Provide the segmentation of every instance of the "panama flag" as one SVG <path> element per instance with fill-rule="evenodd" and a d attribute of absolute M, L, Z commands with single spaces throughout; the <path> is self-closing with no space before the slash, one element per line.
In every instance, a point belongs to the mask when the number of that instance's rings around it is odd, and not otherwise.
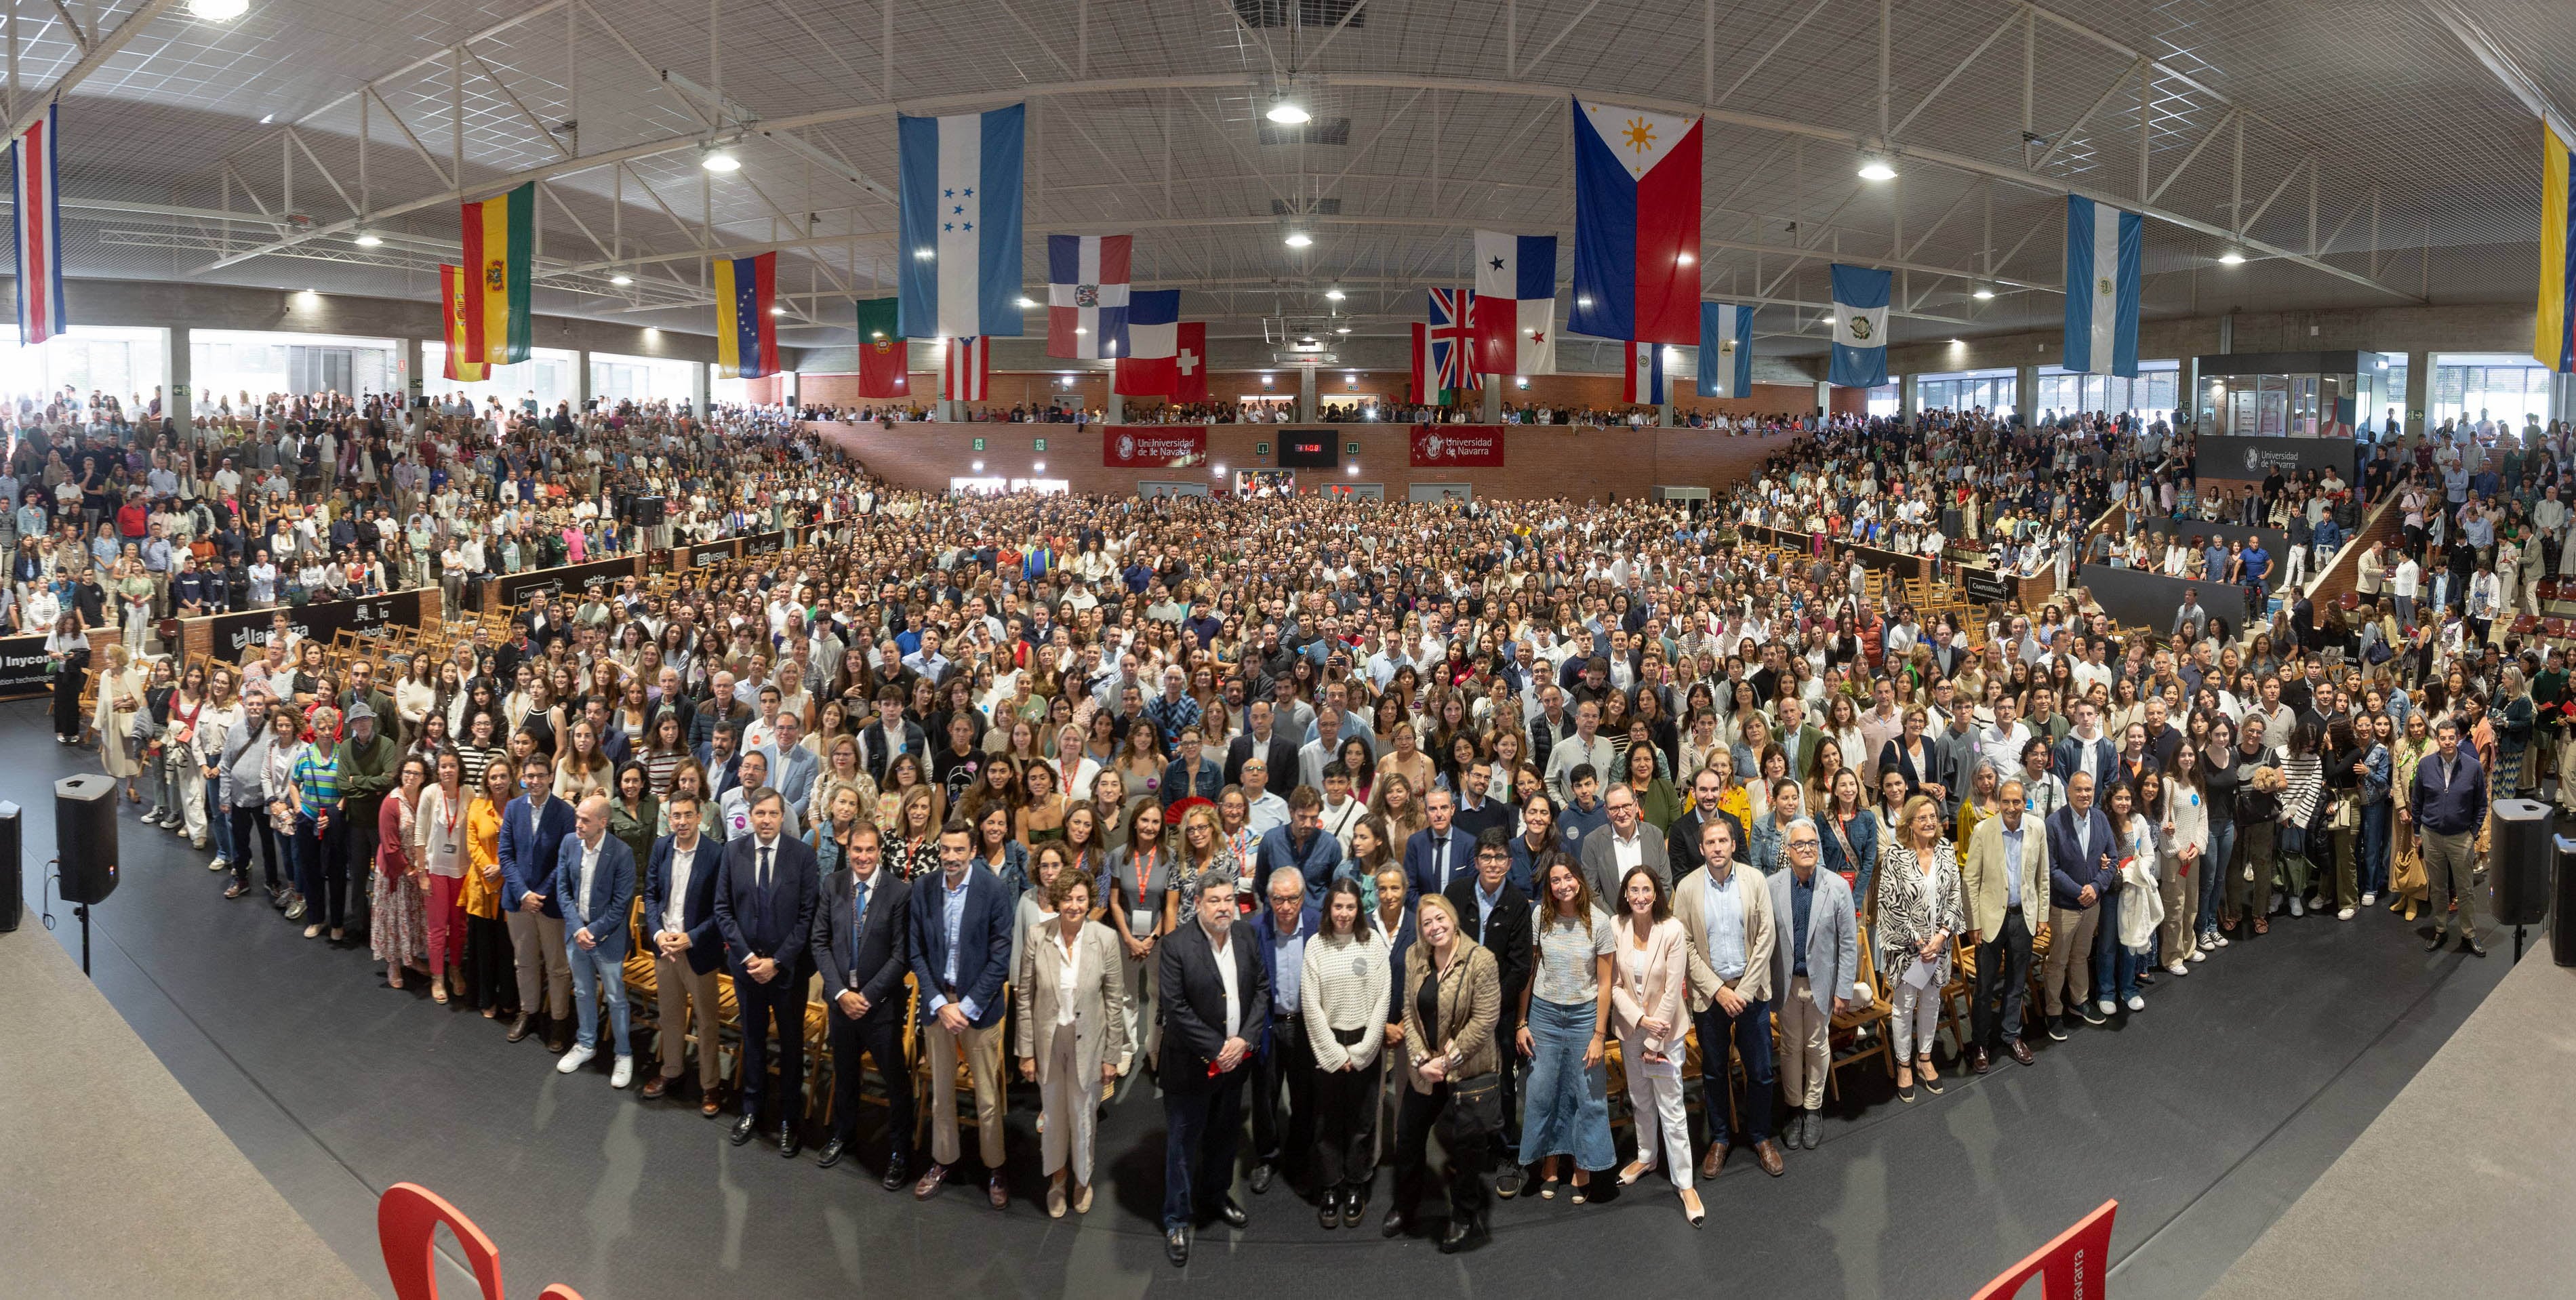
<path fill-rule="evenodd" d="M 1478 338 L 1475 369 L 1482 373 L 1518 375 L 1553 374 L 1556 236 L 1525 236 L 1480 230 L 1473 233 L 1476 274 L 1474 314 Z"/>
<path fill-rule="evenodd" d="M 68 315 L 60 258 L 60 227 L 56 158 L 57 105 L 49 105 L 44 115 L 13 141 L 10 152 L 14 204 L 12 212 L 18 335 L 22 345 L 35 345 L 68 331 Z"/>
<path fill-rule="evenodd" d="M 1833 309 L 1832 344 L 1828 381 L 1835 386 L 1872 387 L 1887 383 L 1886 348 L 1892 276 L 1890 272 L 1835 264 L 1830 267 Z"/>
<path fill-rule="evenodd" d="M 948 400 L 965 401 L 982 401 L 988 398 L 990 371 L 989 339 L 978 336 L 947 339 L 942 368 L 942 396 Z"/>
<path fill-rule="evenodd" d="M 1024 329 L 1018 306 L 1022 272 L 1022 206 L 1025 105 L 1017 105 L 977 114 L 898 118 L 900 325 L 904 337 L 1019 337 Z"/>
<path fill-rule="evenodd" d="M 1568 327 L 1597 337 L 1681 344 L 1696 343 L 1702 191 L 1701 120 L 1574 100 L 1575 206 L 1574 306 Z"/>
<path fill-rule="evenodd" d="M 1701 329 L 1696 382 L 1696 395 L 1706 398 L 1741 399 L 1751 396 L 1752 341 L 1751 328 L 1756 306 L 1718 302 L 1701 303 Z"/>
<path fill-rule="evenodd" d="M 1630 341 L 1625 344 L 1625 365 L 1622 400 L 1632 404 L 1660 406 L 1666 403 L 1667 395 L 1664 367 L 1664 345 L 1648 341 Z"/>
<path fill-rule="evenodd" d="M 775 251 L 746 258 L 718 258 L 713 261 L 719 371 L 722 378 L 761 378 L 783 370 L 775 325 Z"/>
<path fill-rule="evenodd" d="M 1127 312 L 1127 348 L 1116 360 L 1112 392 L 1129 396 L 1169 396 L 1177 389 L 1179 370 L 1179 290 L 1156 290 L 1132 292 Z M 1192 357 L 1193 366 L 1204 366 L 1204 357 Z"/>
<path fill-rule="evenodd" d="M 2138 375 L 2138 330 L 2141 289 L 2142 216 L 2069 194 L 2067 215 L 2065 315 L 2062 368 L 2069 373 L 2092 373 L 2134 378 Z"/>
<path fill-rule="evenodd" d="M 1433 289 L 1429 291 L 1429 362 L 1441 389 L 1459 391 L 1479 389 L 1480 381 L 1474 359 L 1477 341 L 1475 291 L 1465 289 Z"/>
<path fill-rule="evenodd" d="M 1062 358 L 1094 359 L 1117 356 L 1124 346 L 1127 330 L 1132 236 L 1049 235 L 1048 240 L 1049 272 L 1047 356 Z"/>

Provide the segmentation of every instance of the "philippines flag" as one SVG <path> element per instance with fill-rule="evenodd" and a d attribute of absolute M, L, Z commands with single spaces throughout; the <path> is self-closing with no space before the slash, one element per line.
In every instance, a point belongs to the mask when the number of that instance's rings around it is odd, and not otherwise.
<path fill-rule="evenodd" d="M 944 399 L 962 401 L 982 401 L 988 398 L 990 371 L 989 339 L 978 336 L 947 339 L 942 367 L 942 395 Z"/>
<path fill-rule="evenodd" d="M 1575 206 L 1574 306 L 1569 328 L 1604 338 L 1691 344 L 1696 342 L 1702 190 L 1701 120 L 1574 100 Z"/>
<path fill-rule="evenodd" d="M 2135 378 L 2138 374 L 2138 329 L 2141 288 L 2142 216 L 2070 194 L 2067 213 L 2065 314 L 2062 367 L 2068 373 L 2093 373 Z"/>
<path fill-rule="evenodd" d="M 1127 347 L 1116 359 L 1112 391 L 1126 396 L 1169 396 L 1177 388 L 1179 290 L 1157 290 L 1132 292 L 1127 311 Z"/>
<path fill-rule="evenodd" d="M 1630 341 L 1625 344 L 1625 364 L 1622 400 L 1631 404 L 1661 406 L 1667 399 L 1664 365 L 1664 345 L 1649 341 Z"/>
<path fill-rule="evenodd" d="M 1835 386 L 1872 387 L 1887 383 L 1886 347 L 1892 274 L 1886 271 L 1835 264 L 1830 267 L 1833 309 L 1832 346 L 1828 381 Z"/>
<path fill-rule="evenodd" d="M 1016 300 L 1021 290 L 1024 104 L 982 113 L 898 119 L 900 333 L 906 337 L 1021 336 L 1024 324 Z"/>
<path fill-rule="evenodd" d="M 1049 279 L 1047 356 L 1062 358 L 1094 359 L 1118 356 L 1126 344 L 1132 236 L 1049 235 L 1048 240 Z"/>
<path fill-rule="evenodd" d="M 1477 335 L 1475 320 L 1476 296 L 1472 289 L 1433 289 L 1429 291 L 1429 361 L 1439 388 L 1458 391 L 1479 389 L 1478 367 L 1474 364 Z"/>
<path fill-rule="evenodd" d="M 39 344 L 68 330 L 68 316 L 60 259 L 60 222 L 57 185 L 56 144 L 58 105 L 49 105 L 44 115 L 11 143 L 10 156 L 13 179 L 13 224 L 18 328 L 21 345 Z"/>
<path fill-rule="evenodd" d="M 1741 399 L 1750 397 L 1752 357 L 1752 321 L 1756 306 L 1718 302 L 1701 303 L 1701 331 L 1696 380 L 1696 395 L 1706 398 Z"/>
<path fill-rule="evenodd" d="M 1554 373 L 1555 236 L 1524 236 L 1481 230 L 1473 232 L 1476 276 L 1474 312 L 1478 337 L 1475 369 L 1482 373 L 1520 375 Z"/>

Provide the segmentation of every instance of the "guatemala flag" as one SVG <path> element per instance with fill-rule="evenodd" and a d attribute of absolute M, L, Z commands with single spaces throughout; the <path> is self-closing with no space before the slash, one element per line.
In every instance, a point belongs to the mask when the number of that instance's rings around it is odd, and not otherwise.
<path fill-rule="evenodd" d="M 1834 317 L 1829 382 L 1835 386 L 1874 387 L 1887 383 L 1886 351 L 1892 274 L 1887 271 L 1833 264 L 1830 268 Z"/>
<path fill-rule="evenodd" d="M 1021 291 L 1024 104 L 982 113 L 935 117 L 899 116 L 899 329 L 904 338 L 1021 336 L 1024 324 L 1016 301 Z"/>
<path fill-rule="evenodd" d="M 2138 329 L 2141 288 L 2142 216 L 2069 194 L 2067 212 L 2065 306 L 2062 368 L 2069 373 L 2096 373 L 2132 378 L 2138 377 Z"/>
<path fill-rule="evenodd" d="M 1579 100 L 1574 103 L 1575 207 L 1574 305 L 1568 328 L 1597 337 L 1685 345 L 1696 343 L 1695 305 L 1699 302 L 1702 181 L 1701 120 Z"/>
<path fill-rule="evenodd" d="M 1708 398 L 1744 399 L 1750 396 L 1752 358 L 1751 329 L 1755 306 L 1716 302 L 1701 303 L 1701 326 L 1696 385 L 1697 396 Z"/>

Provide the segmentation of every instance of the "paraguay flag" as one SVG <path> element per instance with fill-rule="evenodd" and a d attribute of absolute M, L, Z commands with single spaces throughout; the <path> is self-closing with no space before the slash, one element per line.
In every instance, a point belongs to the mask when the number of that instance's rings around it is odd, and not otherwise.
<path fill-rule="evenodd" d="M 1667 401 L 1667 394 L 1664 367 L 1664 345 L 1648 341 L 1631 341 L 1624 344 L 1625 362 L 1622 400 L 1631 404 L 1661 406 Z"/>
<path fill-rule="evenodd" d="M 1115 359 L 1113 392 L 1129 396 L 1169 396 L 1178 388 L 1179 314 L 1179 290 L 1134 291 L 1129 298 L 1126 350 Z"/>
<path fill-rule="evenodd" d="M 2559 373 L 2576 372 L 2576 261 L 2576 194 L 2576 187 L 2571 187 L 2571 144 L 2543 121 L 2544 148 L 2538 303 L 2533 356 L 2544 365 Z M 25 317 L 25 291 L 21 280 L 22 328 Z"/>
<path fill-rule="evenodd" d="M 1062 358 L 1093 359 L 1118 356 L 1126 347 L 1132 236 L 1049 235 L 1048 240 L 1049 271 L 1047 356 Z"/>
<path fill-rule="evenodd" d="M 1705 302 L 1701 303 L 1701 329 L 1696 382 L 1696 395 L 1705 398 L 1741 399 L 1750 397 L 1752 358 L 1752 321 L 1756 308 L 1748 304 Z"/>
<path fill-rule="evenodd" d="M 1477 229 L 1473 234 L 1476 277 L 1474 311 L 1477 336 L 1476 371 L 1499 375 L 1554 374 L 1555 236 L 1525 236 Z"/>
<path fill-rule="evenodd" d="M 1892 274 L 1886 271 L 1835 264 L 1830 267 L 1833 305 L 1832 346 L 1828 380 L 1835 386 L 1874 387 L 1887 383 L 1886 351 Z"/>
<path fill-rule="evenodd" d="M 981 114 L 898 118 L 900 325 L 904 337 L 1021 336 L 1024 327 L 1018 306 L 1022 271 L 1022 206 L 1025 105 L 1015 105 Z"/>
<path fill-rule="evenodd" d="M 720 378 L 760 378 L 782 370 L 773 312 L 775 294 L 775 252 L 744 258 L 719 258 L 714 261 L 714 294 L 717 310 L 717 344 Z"/>
<path fill-rule="evenodd" d="M 2069 194 L 2067 210 L 2065 308 L 2062 367 L 2069 373 L 2092 373 L 2134 378 L 2138 375 L 2138 331 L 2141 279 L 2142 216 Z"/>
<path fill-rule="evenodd" d="M 1679 344 L 1696 343 L 1702 189 L 1701 119 L 1654 113 L 1575 99 L 1573 117 L 1576 221 L 1573 310 L 1568 327 L 1597 337 Z"/>
<path fill-rule="evenodd" d="M 58 105 L 49 105 L 43 116 L 12 142 L 10 151 L 14 204 L 12 212 L 18 330 L 21 345 L 39 344 L 68 330 L 68 315 L 60 258 L 60 225 L 56 162 Z"/>

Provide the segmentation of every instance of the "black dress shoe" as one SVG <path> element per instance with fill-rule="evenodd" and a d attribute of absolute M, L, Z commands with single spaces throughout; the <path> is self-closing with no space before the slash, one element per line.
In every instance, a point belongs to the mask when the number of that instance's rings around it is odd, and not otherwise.
<path fill-rule="evenodd" d="M 2486 948 L 2473 936 L 2463 935 L 2460 944 L 2460 950 L 2467 954 L 2482 957 L 2488 954 Z"/>
<path fill-rule="evenodd" d="M 1222 1199 L 1219 1209 L 1220 1218 L 1231 1227 L 1239 1229 L 1248 1225 L 1248 1215 L 1244 1209 L 1230 1194 Z"/>
<path fill-rule="evenodd" d="M 845 1140 L 836 1135 L 828 1140 L 818 1153 L 816 1164 L 821 1168 L 831 1168 L 838 1164 L 845 1151 Z"/>
<path fill-rule="evenodd" d="M 1454 1215 L 1449 1221 L 1438 1243 L 1438 1249 L 1445 1254 L 1456 1254 L 1465 1247 L 1475 1232 L 1473 1220 L 1466 1215 Z"/>
<path fill-rule="evenodd" d="M 777 1131 L 776 1142 L 779 1153 L 783 1158 L 793 1158 L 802 1147 L 794 1125 L 782 1124 Z"/>
<path fill-rule="evenodd" d="M 1275 1176 L 1275 1169 L 1270 1163 L 1257 1163 L 1250 1173 L 1247 1181 L 1251 1192 L 1256 1195 L 1266 1194 Z"/>
<path fill-rule="evenodd" d="M 883 1187 L 889 1191 L 901 1191 L 907 1185 L 909 1174 L 904 1160 L 897 1157 L 890 1159 L 887 1169 L 881 1182 Z"/>
<path fill-rule="evenodd" d="M 730 1134 L 730 1143 L 735 1146 L 743 1146 L 751 1141 L 757 1130 L 756 1119 L 752 1114 L 745 1114 L 735 1124 Z"/>
<path fill-rule="evenodd" d="M 1327 1188 L 1321 1197 L 1318 1212 L 1319 1225 L 1326 1230 L 1333 1230 L 1341 1224 L 1341 1194 L 1338 1188 Z"/>
<path fill-rule="evenodd" d="M 1381 1235 L 1385 1238 L 1395 1238 L 1406 1234 L 1410 1226 L 1407 1216 L 1402 1210 L 1391 1207 L 1381 1219 Z"/>
<path fill-rule="evenodd" d="M 1167 1257 L 1175 1267 L 1185 1268 L 1189 1259 L 1190 1245 L 1186 1229 L 1174 1228 L 1167 1234 L 1166 1251 Z"/>
<path fill-rule="evenodd" d="M 1346 1189 L 1343 1194 L 1341 1214 L 1343 1229 L 1356 1230 L 1362 1221 L 1366 1200 L 1366 1186 L 1357 1186 Z"/>
<path fill-rule="evenodd" d="M 2445 946 L 2448 940 L 2446 931 L 2437 930 L 2425 948 L 2426 952 L 2438 952 Z"/>

